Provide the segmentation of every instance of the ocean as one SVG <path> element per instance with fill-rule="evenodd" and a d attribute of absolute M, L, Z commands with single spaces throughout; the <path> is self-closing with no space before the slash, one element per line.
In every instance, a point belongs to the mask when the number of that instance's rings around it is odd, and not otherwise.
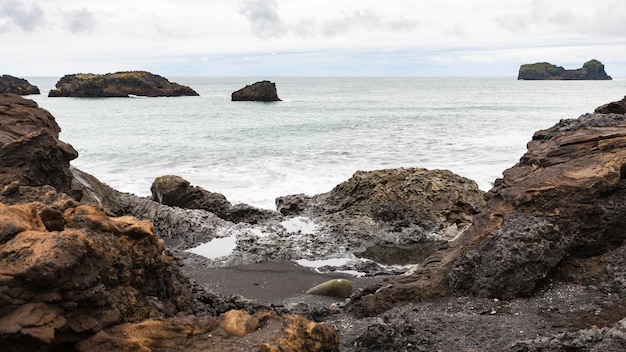
<path fill-rule="evenodd" d="M 224 194 L 232 204 L 243 203 L 274 210 L 275 197 L 299 193 L 312 195 L 329 191 L 338 184 L 350 178 L 355 171 L 402 167 L 421 167 L 431 169 L 447 169 L 473 180 L 484 190 L 490 189 L 495 179 L 518 161 L 535 131 L 551 127 L 561 119 L 576 118 L 608 102 L 622 99 L 626 94 L 626 80 L 598 81 L 519 81 L 512 77 L 327 77 L 166 77 L 171 81 L 190 86 L 199 93 L 199 97 L 153 98 L 48 98 L 47 93 L 61 77 L 29 77 L 28 81 L 40 87 L 41 95 L 27 96 L 52 113 L 61 127 L 61 140 L 71 144 L 80 154 L 71 164 L 119 190 L 146 197 L 154 178 L 164 175 L 178 175 L 207 190 Z M 281 102 L 230 102 L 230 94 L 248 84 L 266 79 L 275 82 Z"/>

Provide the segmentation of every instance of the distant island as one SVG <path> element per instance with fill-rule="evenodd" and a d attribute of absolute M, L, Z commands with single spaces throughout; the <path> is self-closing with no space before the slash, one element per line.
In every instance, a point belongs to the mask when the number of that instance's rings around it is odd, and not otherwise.
<path fill-rule="evenodd" d="M 604 69 L 604 66 L 599 60 L 593 59 L 584 63 L 582 68 L 571 70 L 545 62 L 521 65 L 518 76 L 518 80 L 612 80 L 611 76 L 606 73 Z"/>
<path fill-rule="evenodd" d="M 172 82 L 161 76 L 144 71 L 126 71 L 121 72 L 102 74 L 83 73 L 66 75 L 57 82 L 56 88 L 49 92 L 49 97 L 128 97 L 131 95 L 153 97 L 196 96 L 199 94 L 189 87 Z"/>
<path fill-rule="evenodd" d="M 0 76 L 0 93 L 12 93 L 20 95 L 40 94 L 39 88 L 36 86 L 31 84 L 25 79 L 19 78 L 9 75 L 4 75 Z"/>

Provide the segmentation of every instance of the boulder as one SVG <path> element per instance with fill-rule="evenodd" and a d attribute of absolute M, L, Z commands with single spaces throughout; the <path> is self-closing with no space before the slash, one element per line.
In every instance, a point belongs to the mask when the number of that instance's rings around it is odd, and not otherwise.
<path fill-rule="evenodd" d="M 275 83 L 268 81 L 260 81 L 236 91 L 231 94 L 231 101 L 262 101 L 266 102 L 281 101 L 277 94 L 276 87 Z"/>
<path fill-rule="evenodd" d="M 582 68 L 571 70 L 567 70 L 560 66 L 557 66 L 546 62 L 542 62 L 531 64 L 527 64 L 521 65 L 518 75 L 518 80 L 611 80 L 612 78 L 605 72 L 603 64 L 597 60 L 593 59 L 583 64 Z"/>
<path fill-rule="evenodd" d="M 191 186 L 190 182 L 179 176 L 171 175 L 167 175 L 156 178 L 151 186 L 152 198 L 155 201 L 165 205 L 179 207 L 185 209 L 199 209 L 208 211 L 223 219 L 237 223 L 241 222 L 252 223 L 256 223 L 281 215 L 274 212 L 260 209 L 243 204 L 231 205 L 224 195 L 208 191 L 198 186 Z"/>
<path fill-rule="evenodd" d="M 333 279 L 328 281 L 324 282 L 313 287 L 306 292 L 307 294 L 333 297 L 342 298 L 347 298 L 351 296 L 352 292 L 352 284 L 349 280 L 345 279 Z"/>
<path fill-rule="evenodd" d="M 14 181 L 18 181 L 23 185 L 37 186 L 42 185 L 51 185 L 63 192 L 70 192 L 72 177 L 68 163 L 79 155 L 71 145 L 58 140 L 60 129 L 54 118 L 48 111 L 38 107 L 37 103 L 14 94 L 7 93 L 0 95 L 0 154 L 0 188 Z"/>
<path fill-rule="evenodd" d="M 449 240 L 459 235 L 471 224 L 474 215 L 478 214 L 485 205 L 484 195 L 475 182 L 446 170 L 430 170 L 419 168 L 398 168 L 369 171 L 358 171 L 348 180 L 340 184 L 327 193 L 316 195 L 309 201 L 307 208 L 310 213 L 317 214 L 324 218 L 353 218 L 366 217 L 378 227 L 385 226 L 400 231 L 404 228 L 411 228 L 413 233 L 430 234 L 438 234 L 441 239 Z"/>
<path fill-rule="evenodd" d="M 355 310 L 361 313 L 370 314 L 392 307 L 394 303 L 437 296 L 455 295 L 489 297 L 504 299 L 531 295 L 541 283 L 551 280 L 571 280 L 575 282 L 592 282 L 620 294 L 626 293 L 624 282 L 626 271 L 615 253 L 623 253 L 626 221 L 626 114 L 585 114 L 577 119 L 563 120 L 551 128 L 536 132 L 528 146 L 528 151 L 515 166 L 507 170 L 488 193 L 485 210 L 476 217 L 471 227 L 456 240 L 431 255 L 420 268 L 412 274 L 366 289 L 356 299 Z"/>
<path fill-rule="evenodd" d="M 305 209 L 311 199 L 311 197 L 304 194 L 296 194 L 294 195 L 290 195 L 278 197 L 275 201 L 276 205 L 276 210 L 282 214 L 286 216 L 293 215 L 299 215 L 304 212 Z"/>
<path fill-rule="evenodd" d="M 131 95 L 153 97 L 159 97 L 198 96 L 198 93 L 189 87 L 172 82 L 161 76 L 144 71 L 127 71 L 125 72 L 108 73 L 103 75 L 99 74 L 84 73 L 67 75 L 61 78 L 57 83 L 55 88 L 49 92 L 49 97 L 128 97 Z"/>
<path fill-rule="evenodd" d="M 8 75 L 2 75 L 0 78 L 0 93 L 11 93 L 21 95 L 40 94 L 39 88 L 29 83 L 27 80 Z"/>
<path fill-rule="evenodd" d="M 77 203 L 72 199 L 49 188 L 48 193 L 56 193 L 56 197 L 40 198 L 39 202 L 10 205 L 0 204 L 0 263 L 0 330 L 0 343 L 6 348 L 38 350 L 63 344 L 71 344 L 110 326 L 127 322 L 137 322 L 151 317 L 176 315 L 180 312 L 193 312 L 194 304 L 187 280 L 182 276 L 173 258 L 164 254 L 164 243 L 154 236 L 151 223 L 131 217 L 109 217 L 97 208 Z"/>
<path fill-rule="evenodd" d="M 190 185 L 190 182 L 178 176 L 170 175 L 155 178 L 151 186 L 151 191 L 153 200 L 165 205 L 189 209 L 201 209 L 209 211 L 222 218 L 228 219 L 232 204 L 221 194 L 208 191 L 200 187 Z"/>

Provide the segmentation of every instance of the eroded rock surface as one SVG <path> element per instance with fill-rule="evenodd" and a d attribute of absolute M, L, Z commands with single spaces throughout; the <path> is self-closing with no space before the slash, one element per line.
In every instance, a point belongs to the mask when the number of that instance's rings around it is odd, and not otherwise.
<path fill-rule="evenodd" d="M 164 242 L 154 236 L 151 223 L 131 217 L 109 217 L 95 207 L 80 204 L 68 197 L 49 188 L 48 199 L 51 203 L 34 202 L 7 206 L 0 202 L 0 263 L 0 338 L 5 346 L 44 346 L 75 342 L 90 334 L 119 323 L 140 321 L 155 316 L 173 316 L 179 312 L 191 312 L 194 305 L 186 280 L 178 270 L 173 258 L 164 254 Z M 30 192 L 29 187 L 16 191 L 22 194 Z"/>
<path fill-rule="evenodd" d="M 36 186 L 41 185 L 51 185 L 61 191 L 69 192 L 72 180 L 72 176 L 69 167 L 69 162 L 79 156 L 75 149 L 70 145 L 63 142 L 58 139 L 61 130 L 54 118 L 49 112 L 41 108 L 33 101 L 14 94 L 0 94 L 0 187 L 17 180 L 24 185 Z"/>
<path fill-rule="evenodd" d="M 27 80 L 8 75 L 2 75 L 0 78 L 0 93 L 11 93 L 21 95 L 40 94 L 38 87 L 30 84 Z"/>
<path fill-rule="evenodd" d="M 532 294 L 540 284 L 549 280 L 562 280 L 597 284 L 620 294 L 624 294 L 623 277 L 625 268 L 607 264 L 622 248 L 626 233 L 626 167 L 626 114 L 585 114 L 577 119 L 563 120 L 551 128 L 535 133 L 526 153 L 516 165 L 504 172 L 504 179 L 498 180 L 489 194 L 485 211 L 477 216 L 471 227 L 457 240 L 438 251 L 425 261 L 425 265 L 410 276 L 394 279 L 365 291 L 356 305 L 358 310 L 367 314 L 389 308 L 391 302 L 421 299 L 435 296 L 464 295 L 510 299 Z"/>
<path fill-rule="evenodd" d="M 158 97 L 167 96 L 171 97 L 184 96 L 198 96 L 198 93 L 189 87 L 172 82 L 161 76 L 144 71 L 127 71 L 125 72 L 108 73 L 103 75 L 90 73 L 70 74 L 63 77 L 58 81 L 55 88 L 49 92 L 49 97 L 127 97 L 131 95 L 153 97 Z"/>

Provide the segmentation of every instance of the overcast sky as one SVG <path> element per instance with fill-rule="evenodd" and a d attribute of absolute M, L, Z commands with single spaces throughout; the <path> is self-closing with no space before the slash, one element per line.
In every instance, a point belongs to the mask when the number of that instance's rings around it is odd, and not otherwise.
<path fill-rule="evenodd" d="M 397 0 L 125 0 L 90 1 L 70 0 L 0 0 L 0 42 L 2 46 L 0 73 L 21 76 L 59 76 L 70 73 L 87 72 L 100 73 L 140 69 L 171 76 L 355 76 L 454 76 L 516 76 L 520 64 L 545 61 L 569 68 L 578 68 L 587 60 L 595 58 L 603 62 L 608 73 L 615 77 L 626 77 L 626 0 L 474 0 L 439 0 L 435 1 Z"/>

